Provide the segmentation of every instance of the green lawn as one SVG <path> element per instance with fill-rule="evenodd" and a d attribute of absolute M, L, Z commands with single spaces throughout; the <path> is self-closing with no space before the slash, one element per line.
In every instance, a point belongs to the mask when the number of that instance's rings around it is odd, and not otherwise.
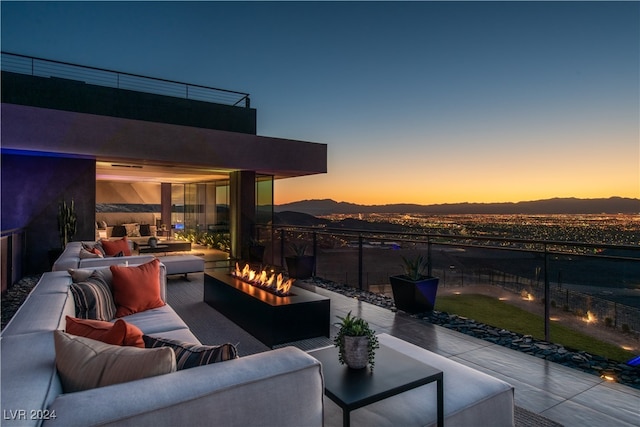
<path fill-rule="evenodd" d="M 531 335 L 535 338 L 545 340 L 543 317 L 531 313 L 490 296 L 472 294 L 439 296 L 436 301 L 435 310 L 455 314 L 489 325 L 525 335 Z M 635 355 L 615 345 L 606 343 L 557 323 L 551 322 L 550 329 L 551 341 L 571 349 L 583 350 L 591 354 L 602 356 L 616 361 L 625 362 Z"/>

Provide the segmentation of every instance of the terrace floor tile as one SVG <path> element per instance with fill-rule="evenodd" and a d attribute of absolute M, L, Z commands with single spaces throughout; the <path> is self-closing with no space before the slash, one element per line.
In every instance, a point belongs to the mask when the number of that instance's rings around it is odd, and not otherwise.
<path fill-rule="evenodd" d="M 562 424 L 566 427 L 640 426 L 640 390 L 619 384 L 607 382 L 599 377 L 507 348 L 417 319 L 402 312 L 398 313 L 319 288 L 318 293 L 331 297 L 331 316 L 344 316 L 349 312 L 365 319 L 377 333 L 387 333 L 404 340 L 510 383 L 514 386 L 516 405 Z M 338 330 L 333 326 L 332 335 Z"/>

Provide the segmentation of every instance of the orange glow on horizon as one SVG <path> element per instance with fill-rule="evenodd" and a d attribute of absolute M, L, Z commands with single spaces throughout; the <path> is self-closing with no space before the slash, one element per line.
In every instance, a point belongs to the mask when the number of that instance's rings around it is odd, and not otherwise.
<path fill-rule="evenodd" d="M 428 205 L 436 204 L 477 203 L 512 203 L 559 198 L 574 198 L 590 199 L 615 197 L 632 198 L 640 198 L 640 190 L 631 185 L 626 188 L 605 188 L 599 191 L 593 188 L 581 190 L 564 190 L 554 183 L 544 183 L 538 187 L 516 183 L 511 191 L 504 188 L 498 190 L 495 183 L 486 184 L 487 189 L 475 191 L 474 186 L 467 183 L 452 183 L 439 189 L 435 186 L 421 189 L 407 187 L 402 182 L 393 188 L 376 188 L 375 180 L 366 186 L 354 181 L 350 186 L 347 179 L 336 180 L 321 174 L 321 176 L 295 178 L 275 181 L 274 196 L 274 203 L 278 205 L 305 200 L 331 199 L 337 202 L 344 202 L 365 205 L 408 204 Z"/>

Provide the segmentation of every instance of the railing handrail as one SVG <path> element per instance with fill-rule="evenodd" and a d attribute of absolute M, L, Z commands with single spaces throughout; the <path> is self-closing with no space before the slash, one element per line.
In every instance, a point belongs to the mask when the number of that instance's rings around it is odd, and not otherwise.
<path fill-rule="evenodd" d="M 18 233 L 26 230 L 26 229 L 22 227 L 19 227 L 17 228 L 10 229 L 6 230 L 1 230 L 0 232 L 0 236 L 2 237 Z"/>
<path fill-rule="evenodd" d="M 273 225 L 273 229 L 299 230 L 307 232 L 317 232 L 327 234 L 339 234 L 345 236 L 358 237 L 362 235 L 383 235 L 396 236 L 400 235 L 417 237 L 421 239 L 429 240 L 433 243 L 444 245 L 456 245 L 452 243 L 437 241 L 437 242 L 432 239 L 448 239 L 461 241 L 466 240 L 488 241 L 493 242 L 516 243 L 521 243 L 544 246 L 573 246 L 594 249 L 620 249 L 625 250 L 640 251 L 640 246 L 627 245 L 568 241 L 546 240 L 502 237 L 498 236 L 466 236 L 432 233 L 422 233 L 402 231 L 392 231 L 340 228 L 309 226 Z M 492 246 L 487 246 L 486 249 L 501 249 L 503 248 Z M 400 238 L 396 240 L 415 242 L 414 240 Z M 551 251 L 547 250 L 547 253 L 566 253 L 561 251 Z M 531 249 L 527 249 L 528 252 L 544 252 Z"/>
<path fill-rule="evenodd" d="M 428 275 L 431 275 L 432 261 L 431 249 L 433 245 L 440 246 L 470 247 L 484 249 L 526 252 L 539 254 L 544 262 L 544 328 L 545 340 L 550 341 L 551 283 L 549 275 L 549 256 L 554 255 L 566 255 L 578 257 L 602 258 L 607 260 L 640 262 L 640 257 L 591 253 L 575 253 L 561 248 L 573 247 L 593 249 L 620 249 L 640 252 L 640 246 L 561 241 L 512 238 L 493 236 L 465 236 L 397 231 L 359 230 L 327 227 L 276 225 L 260 225 L 256 230 L 265 229 L 276 235 L 279 231 L 281 235 L 281 266 L 284 255 L 284 239 L 285 232 L 311 233 L 313 237 L 313 255 L 317 255 L 317 248 L 316 241 L 317 235 L 345 236 L 358 238 L 358 288 L 363 290 L 363 236 L 371 236 L 378 240 L 383 236 L 394 236 L 393 240 L 401 242 L 426 243 L 427 247 L 427 255 Z M 472 240 L 490 242 L 517 243 L 525 245 L 541 246 L 539 249 L 528 247 L 501 246 L 470 244 Z M 408 239 L 404 237 L 412 235 L 413 239 Z"/>
<path fill-rule="evenodd" d="M 32 66 L 30 75 L 34 75 L 34 61 L 39 61 L 66 66 L 115 74 L 116 78 L 120 76 L 128 76 L 147 80 L 180 85 L 184 85 L 186 89 L 186 97 L 188 100 L 188 87 L 203 89 L 210 91 L 221 92 L 240 96 L 240 99 L 231 105 L 235 106 L 244 101 L 247 108 L 250 107 L 250 94 L 243 92 L 196 84 L 188 83 L 167 79 L 147 76 L 131 73 L 96 67 L 61 61 L 54 60 L 9 52 L 3 51 L 0 54 L 16 57 L 23 58 L 31 61 Z M 5 66 L 2 64 L 2 70 L 5 70 Z M 20 72 L 20 74 L 29 74 Z"/>

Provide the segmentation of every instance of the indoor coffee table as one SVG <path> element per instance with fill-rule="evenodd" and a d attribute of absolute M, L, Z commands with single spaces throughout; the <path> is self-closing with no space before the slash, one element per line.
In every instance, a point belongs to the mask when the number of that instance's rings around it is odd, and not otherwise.
<path fill-rule="evenodd" d="M 437 388 L 436 396 L 437 400 L 437 426 L 442 427 L 444 418 L 443 407 L 443 372 L 437 369 L 394 350 L 390 347 L 380 344 L 375 356 L 375 367 L 372 372 L 369 367 L 357 370 L 351 369 L 339 363 L 337 348 L 331 347 L 309 352 L 309 354 L 321 362 L 325 385 L 325 395 L 342 408 L 343 414 L 343 426 L 350 427 L 350 412 L 367 405 L 435 381 Z"/>
<path fill-rule="evenodd" d="M 165 253 L 172 252 L 191 251 L 191 242 L 185 241 L 179 241 L 159 240 L 157 245 L 153 247 L 147 244 L 140 244 L 134 241 L 134 249 L 138 250 L 139 254 L 152 253 Z"/>

